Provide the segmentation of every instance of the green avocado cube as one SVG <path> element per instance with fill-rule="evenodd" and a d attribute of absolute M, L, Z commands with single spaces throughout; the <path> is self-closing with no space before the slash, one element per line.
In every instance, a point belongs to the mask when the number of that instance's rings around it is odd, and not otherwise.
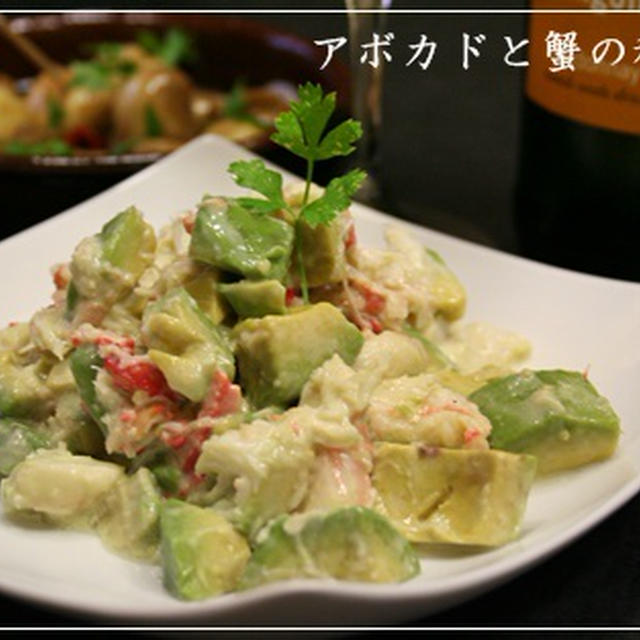
<path fill-rule="evenodd" d="M 247 278 L 257 279 L 261 278 L 283 280 L 286 275 L 292 250 L 294 233 L 293 228 L 282 220 L 247 210 L 234 201 L 221 198 L 211 198 L 203 202 L 198 210 L 191 238 L 190 255 L 194 260 L 206 263 L 226 271 L 238 273 Z"/>
<path fill-rule="evenodd" d="M 343 217 L 338 217 L 329 225 L 317 225 L 313 227 L 304 221 L 299 221 L 297 228 L 302 248 L 303 261 L 308 285 L 313 287 L 342 281 L 346 274 L 346 256 L 344 232 L 345 224 Z M 296 279 L 300 271 L 297 256 L 294 252 L 292 261 L 291 274 Z"/>
<path fill-rule="evenodd" d="M 203 400 L 209 388 L 211 380 L 216 370 L 221 370 L 232 380 L 235 374 L 234 358 L 226 339 L 219 328 L 199 307 L 195 301 L 184 288 L 178 287 L 170 291 L 158 301 L 148 306 L 143 315 L 142 336 L 149 349 L 148 355 L 164 374 L 170 387 L 195 403 Z"/>
<path fill-rule="evenodd" d="M 426 248 L 426 254 L 430 262 L 429 295 L 430 302 L 436 314 L 440 315 L 450 322 L 459 319 L 464 313 L 466 306 L 466 291 L 456 276 L 448 267 L 440 255 L 436 251 Z"/>
<path fill-rule="evenodd" d="M 35 450 L 41 448 L 47 448 L 50 444 L 49 439 L 40 431 L 30 425 L 11 418 L 0 418 L 0 477 L 9 475 L 13 468 Z"/>
<path fill-rule="evenodd" d="M 80 300 L 88 300 L 110 305 L 130 291 L 144 271 L 153 262 L 156 246 L 156 237 L 152 226 L 145 221 L 141 213 L 134 207 L 130 207 L 107 222 L 99 233 L 82 240 L 75 248 L 70 265 L 72 280 L 67 290 L 66 315 L 70 320 Z"/>
<path fill-rule="evenodd" d="M 357 327 L 348 321 L 336 307 L 327 303 L 320 303 L 283 315 L 272 315 L 261 318 L 245 320 L 233 329 L 236 340 L 236 352 L 241 383 L 252 403 L 258 408 L 270 405 L 285 405 L 298 397 L 304 385 L 313 371 L 336 353 L 348 364 L 353 363 L 362 346 L 364 339 Z"/>
<path fill-rule="evenodd" d="M 106 546 L 118 552 L 137 558 L 149 560 L 154 558 L 158 550 L 160 539 L 159 519 L 161 504 L 161 498 L 153 474 L 145 467 L 131 475 L 123 476 L 103 498 L 99 508 L 97 531 Z"/>
<path fill-rule="evenodd" d="M 220 274 L 218 270 L 210 267 L 205 267 L 200 273 L 191 279 L 184 283 L 184 288 L 194 299 L 200 308 L 209 318 L 216 325 L 220 324 L 224 319 L 228 312 L 228 308 L 222 295 L 218 290 Z"/>
<path fill-rule="evenodd" d="M 549 370 L 537 371 L 525 370 L 519 373 L 493 380 L 473 393 L 470 398 L 493 425 L 489 441 L 492 448 L 532 454 L 538 458 L 538 472 L 545 473 L 572 468 L 609 457 L 616 448 L 620 431 L 619 419 L 608 402 L 580 372 Z"/>
<path fill-rule="evenodd" d="M 88 455 L 99 458 L 105 457 L 105 436 L 100 427 L 87 411 L 87 406 L 76 389 L 72 388 L 58 396 L 54 415 L 49 418 L 46 423 L 46 432 L 52 443 L 64 442 L 71 453 Z"/>
<path fill-rule="evenodd" d="M 137 278 L 146 268 L 150 263 L 156 246 L 156 242 L 154 230 L 144 219 L 141 213 L 134 207 L 130 207 L 124 211 L 120 213 L 104 225 L 99 235 L 102 242 L 103 256 L 110 263 L 132 274 Z"/>
<path fill-rule="evenodd" d="M 277 280 L 243 280 L 235 283 L 220 284 L 218 288 L 239 317 L 243 318 L 277 314 L 284 314 L 286 310 L 285 298 L 287 289 Z"/>
<path fill-rule="evenodd" d="M 327 512 L 313 512 L 280 518 L 268 527 L 262 540 L 257 545 L 247 565 L 239 588 L 246 589 L 275 581 L 296 578 L 334 578 L 339 580 L 380 583 L 405 581 L 419 573 L 419 562 L 415 552 L 410 545 L 385 518 L 368 508 L 358 506 L 342 508 Z"/>
<path fill-rule="evenodd" d="M 160 525 L 161 535 L 161 553 L 165 586 L 173 594 L 182 599 L 189 600 L 199 600 L 233 590 L 244 569 L 251 552 L 246 541 L 223 516 L 210 509 L 195 506 L 176 499 L 169 499 L 164 504 L 161 511 Z"/>
<path fill-rule="evenodd" d="M 43 357 L 30 364 L 21 364 L 12 350 L 0 351 L 0 415 L 38 419 L 44 418 L 51 410 L 53 403 L 53 395 L 51 391 L 46 385 L 46 380 L 52 363 Z"/>
<path fill-rule="evenodd" d="M 379 499 L 376 506 L 410 542 L 438 542 L 470 545 L 497 546 L 510 541 L 518 535 L 529 491 L 535 475 L 536 460 L 531 456 L 481 449 L 448 449 L 417 444 L 376 443 L 374 450 L 374 464 L 372 480 Z"/>
<path fill-rule="evenodd" d="M 63 448 L 55 449 L 38 449 L 14 467 L 9 476 L 1 483 L 2 501 L 5 512 L 10 516 L 71 527 L 82 528 L 91 527 L 95 521 L 98 506 L 103 496 L 112 489 L 118 480 L 124 476 L 124 470 L 119 466 L 110 462 L 99 461 L 87 456 L 73 455 Z"/>

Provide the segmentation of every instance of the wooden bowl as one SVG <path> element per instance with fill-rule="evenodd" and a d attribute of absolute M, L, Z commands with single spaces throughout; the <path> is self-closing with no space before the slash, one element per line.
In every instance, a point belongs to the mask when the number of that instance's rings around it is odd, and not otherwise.
<path fill-rule="evenodd" d="M 340 108 L 347 111 L 349 86 L 348 71 L 337 59 L 323 71 L 319 70 L 326 53 L 310 41 L 290 32 L 252 20 L 213 15 L 153 14 L 75 14 L 39 15 L 17 18 L 12 21 L 12 28 L 17 32 L 26 35 L 57 61 L 63 63 L 88 57 L 92 44 L 107 41 L 135 41 L 136 35 L 141 29 L 162 32 L 171 27 L 181 27 L 193 36 L 198 54 L 198 60 L 185 68 L 197 85 L 227 91 L 239 77 L 249 85 L 282 79 L 295 85 L 308 81 L 321 83 L 327 90 L 337 90 Z M 99 153 L 92 152 L 70 156 L 19 156 L 0 153 L 0 171 L 67 172 L 120 172 L 124 169 L 138 169 L 161 157 L 161 153 L 128 153 L 115 155 L 106 152 Z M 30 76 L 37 72 L 8 42 L 0 39 L 0 70 L 17 79 Z M 270 147 L 269 135 L 265 135 L 251 147 L 258 152 Z"/>
<path fill-rule="evenodd" d="M 13 30 L 29 37 L 55 60 L 62 63 L 89 57 L 92 43 L 108 41 L 133 41 L 140 30 L 145 29 L 162 33 L 172 27 L 181 27 L 193 36 L 198 59 L 184 69 L 198 85 L 227 91 L 239 77 L 248 85 L 261 84 L 275 80 L 287 81 L 295 85 L 308 81 L 322 84 L 326 90 L 337 91 L 339 111 L 347 114 L 349 99 L 349 74 L 346 66 L 337 59 L 320 72 L 326 51 L 312 42 L 289 31 L 248 19 L 207 14 L 108 14 L 75 13 L 55 15 L 34 15 L 12 19 Z M 12 214 L 1 217 L 0 236 L 6 236 L 62 210 L 101 191 L 161 157 L 160 153 L 127 153 L 116 155 L 107 151 L 65 156 L 20 156 L 0 153 L 0 189 L 3 194 L 3 209 Z M 38 71 L 5 40 L 0 39 L 0 71 L 17 79 L 28 78 Z M 278 162 L 286 162 L 266 135 L 251 149 Z M 297 166 L 287 167 L 295 171 Z"/>

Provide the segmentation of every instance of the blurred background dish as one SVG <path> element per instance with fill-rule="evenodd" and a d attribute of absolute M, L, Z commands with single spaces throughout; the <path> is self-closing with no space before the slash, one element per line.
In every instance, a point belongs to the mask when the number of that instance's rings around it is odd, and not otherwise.
<path fill-rule="evenodd" d="M 200 133 L 211 132 L 228 137 L 275 161 L 282 162 L 279 151 L 269 142 L 273 119 L 285 106 L 300 82 L 320 82 L 327 90 L 337 91 L 340 111 L 345 114 L 349 98 L 349 73 L 338 58 L 320 72 L 325 52 L 311 41 L 279 27 L 243 18 L 211 15 L 131 14 L 76 14 L 24 16 L 10 21 L 11 31 L 29 38 L 54 64 L 46 71 L 37 68 L 7 37 L 0 40 L 0 187 L 12 217 L 4 220 L 3 235 L 8 235 L 92 196 L 152 162 Z"/>

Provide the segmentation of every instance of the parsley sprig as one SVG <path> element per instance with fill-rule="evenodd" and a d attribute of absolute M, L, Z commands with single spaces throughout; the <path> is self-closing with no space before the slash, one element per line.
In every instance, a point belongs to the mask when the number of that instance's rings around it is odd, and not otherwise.
<path fill-rule="evenodd" d="M 315 162 L 349 154 L 355 150 L 354 144 L 362 135 L 361 124 L 350 118 L 325 133 L 329 121 L 335 110 L 336 102 L 335 92 L 324 94 L 321 86 L 308 83 L 298 88 L 298 100 L 290 102 L 290 110 L 282 113 L 275 120 L 276 132 L 271 136 L 272 140 L 307 161 L 304 195 L 300 207 L 296 210 L 286 202 L 282 189 L 282 174 L 267 168 L 262 160 L 238 161 L 231 164 L 229 170 L 238 185 L 251 189 L 264 197 L 241 197 L 236 200 L 246 208 L 262 214 L 272 214 L 279 212 L 296 230 L 296 249 L 300 272 L 300 282 L 303 299 L 306 304 L 309 299 L 307 282 L 302 252 L 302 236 L 299 225 L 305 223 L 314 229 L 317 225 L 328 225 L 351 203 L 351 197 L 358 189 L 366 176 L 364 171 L 356 169 L 331 180 L 320 197 L 314 200 L 309 200 Z"/>
<path fill-rule="evenodd" d="M 334 91 L 324 96 L 321 86 L 308 83 L 298 88 L 298 101 L 290 102 L 290 110 L 282 113 L 275 120 L 276 132 L 270 137 L 274 141 L 307 161 L 306 183 L 303 201 L 303 207 L 307 204 L 315 161 L 348 155 L 356 149 L 351 145 L 362 136 L 362 129 L 359 122 L 349 119 L 322 136 L 336 107 L 336 95 Z"/>

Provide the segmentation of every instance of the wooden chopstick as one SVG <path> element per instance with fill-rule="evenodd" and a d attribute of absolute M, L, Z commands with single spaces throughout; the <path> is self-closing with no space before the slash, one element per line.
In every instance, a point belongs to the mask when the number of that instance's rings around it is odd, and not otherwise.
<path fill-rule="evenodd" d="M 10 23 L 4 15 L 0 14 L 0 34 L 4 35 L 18 50 L 36 66 L 42 70 L 51 73 L 54 77 L 58 77 L 62 68 L 60 64 L 53 60 L 43 51 L 25 36 L 12 30 Z"/>

